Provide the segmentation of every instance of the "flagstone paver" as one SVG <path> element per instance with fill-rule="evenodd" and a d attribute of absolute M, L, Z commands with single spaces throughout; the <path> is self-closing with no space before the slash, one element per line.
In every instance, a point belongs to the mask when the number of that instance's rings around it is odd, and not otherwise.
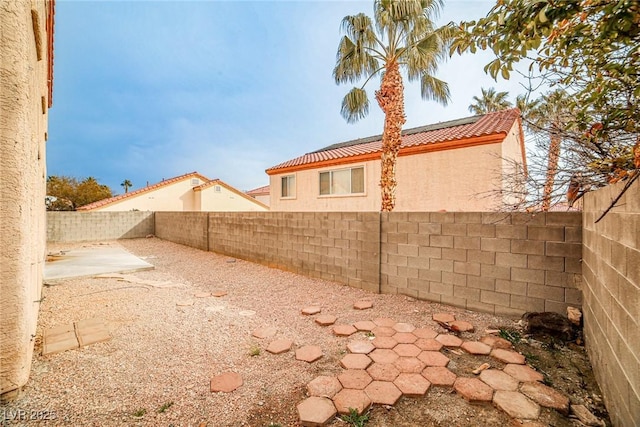
<path fill-rule="evenodd" d="M 325 315 L 321 315 L 316 317 L 315 320 L 316 323 L 321 326 L 328 326 L 332 325 L 336 322 L 337 318 L 338 317 L 331 315 L 327 314 Z"/>
<path fill-rule="evenodd" d="M 373 347 L 384 349 L 391 349 L 398 345 L 398 343 L 393 337 L 381 336 L 377 336 L 370 342 L 375 346 Z"/>
<path fill-rule="evenodd" d="M 397 353 L 392 350 L 386 349 L 376 349 L 368 355 L 374 362 L 391 364 L 395 362 L 399 357 Z"/>
<path fill-rule="evenodd" d="M 368 354 L 372 352 L 376 347 L 370 341 L 356 340 L 348 343 L 347 348 L 351 353 L 364 354 Z"/>
<path fill-rule="evenodd" d="M 537 419 L 540 413 L 540 406 L 519 392 L 511 391 L 504 391 L 500 390 L 495 392 L 493 399 L 494 404 L 513 418 L 522 419 Z"/>
<path fill-rule="evenodd" d="M 569 398 L 552 388 L 538 382 L 528 382 L 521 385 L 520 391 L 525 395 L 540 405 L 546 407 L 554 409 L 567 416 L 569 412 Z"/>
<path fill-rule="evenodd" d="M 355 409 L 361 415 L 372 403 L 371 399 L 363 390 L 347 389 L 343 389 L 334 396 L 333 401 L 337 411 L 341 414 L 349 414 L 351 408 Z"/>
<path fill-rule="evenodd" d="M 296 354 L 295 356 L 297 360 L 304 361 L 310 363 L 314 362 L 321 358 L 323 354 L 321 347 L 312 345 L 307 345 L 309 346 L 304 346 L 296 350 Z"/>
<path fill-rule="evenodd" d="M 526 365 L 512 364 L 507 364 L 503 370 L 506 373 L 513 377 L 519 381 L 524 382 L 528 382 L 543 381 L 544 376 L 530 367 Z"/>
<path fill-rule="evenodd" d="M 426 366 L 426 364 L 415 357 L 400 357 L 393 363 L 398 369 L 402 373 L 421 373 Z"/>
<path fill-rule="evenodd" d="M 494 390 L 488 385 L 476 378 L 458 377 L 454 384 L 454 389 L 468 401 L 471 402 L 490 402 L 492 399 Z"/>
<path fill-rule="evenodd" d="M 229 393 L 235 390 L 243 384 L 243 380 L 240 374 L 233 372 L 227 372 L 216 376 L 211 379 L 210 386 L 210 392 L 220 392 Z"/>
<path fill-rule="evenodd" d="M 348 354 L 342 358 L 340 362 L 343 368 L 348 369 L 358 369 L 363 370 L 367 368 L 372 362 L 372 360 L 364 354 Z"/>
<path fill-rule="evenodd" d="M 92 318 L 94 319 L 86 319 L 75 322 L 75 331 L 78 341 L 79 346 L 82 347 L 93 344 L 110 340 L 111 336 L 103 319 Z"/>
<path fill-rule="evenodd" d="M 494 369 L 489 369 L 481 372 L 479 378 L 484 382 L 495 390 L 508 391 L 517 391 L 519 383 L 516 379 L 500 370 Z"/>
<path fill-rule="evenodd" d="M 301 314 L 306 315 L 313 315 L 317 314 L 321 312 L 321 307 L 317 306 L 308 306 L 310 307 L 306 307 L 301 310 Z"/>
<path fill-rule="evenodd" d="M 183 301 L 178 301 L 176 302 L 176 306 L 181 307 L 186 307 L 195 305 L 193 300 L 181 300 Z"/>
<path fill-rule="evenodd" d="M 72 349 L 79 348 L 79 345 L 75 331 L 74 324 L 67 324 L 58 326 L 45 330 L 43 344 L 43 355 L 52 354 Z"/>
<path fill-rule="evenodd" d="M 439 334 L 435 339 L 442 344 L 447 347 L 459 347 L 462 343 L 463 341 L 459 338 L 453 335 L 447 334 Z"/>
<path fill-rule="evenodd" d="M 273 337 L 277 332 L 277 328 L 273 327 L 263 327 L 254 331 L 252 334 L 253 337 L 261 339 Z"/>
<path fill-rule="evenodd" d="M 395 365 L 391 364 L 374 363 L 366 370 L 374 381 L 392 381 L 401 373 Z"/>
<path fill-rule="evenodd" d="M 453 322 L 456 320 L 454 315 L 450 313 L 434 313 L 432 317 L 433 321 L 437 322 L 448 323 Z"/>
<path fill-rule="evenodd" d="M 422 371 L 422 375 L 434 385 L 441 386 L 453 386 L 457 378 L 456 374 L 455 374 L 445 367 L 427 367 Z"/>
<path fill-rule="evenodd" d="M 423 351 L 416 346 L 412 344 L 399 344 L 393 348 L 393 351 L 397 353 L 401 357 L 416 357 Z"/>
<path fill-rule="evenodd" d="M 380 326 L 376 326 L 371 332 L 377 337 L 383 337 L 381 336 L 391 337 L 397 333 L 394 329 L 390 327 Z"/>
<path fill-rule="evenodd" d="M 372 321 L 378 326 L 387 327 L 391 328 L 397 323 L 394 319 L 388 318 L 377 318 Z"/>
<path fill-rule="evenodd" d="M 385 405 L 394 405 L 402 395 L 402 393 L 392 382 L 382 381 L 374 381 L 366 387 L 364 391 L 368 395 L 372 402 Z"/>
<path fill-rule="evenodd" d="M 349 336 L 356 332 L 357 332 L 356 328 L 351 325 L 343 324 L 339 324 L 341 325 L 334 325 L 333 330 L 334 335 L 344 337 Z"/>
<path fill-rule="evenodd" d="M 311 396 L 296 406 L 297 408 L 301 426 L 306 427 L 320 427 L 326 425 L 336 414 L 336 409 L 332 400 L 324 397 Z"/>
<path fill-rule="evenodd" d="M 423 338 L 419 338 L 414 344 L 422 350 L 433 351 L 439 351 L 443 348 L 443 344 L 436 340 L 432 338 L 427 339 Z"/>
<path fill-rule="evenodd" d="M 459 347 L 467 352 L 473 355 L 487 355 L 491 353 L 492 349 L 489 345 L 476 341 L 466 341 Z"/>
<path fill-rule="evenodd" d="M 430 328 L 424 327 L 422 328 L 418 328 L 411 332 L 416 336 L 416 337 L 424 339 L 434 339 L 438 334 L 437 332 Z"/>
<path fill-rule="evenodd" d="M 228 293 L 227 291 L 219 290 L 217 291 L 213 291 L 212 294 L 213 297 L 219 298 L 227 295 Z"/>
<path fill-rule="evenodd" d="M 325 397 L 332 398 L 342 389 L 342 385 L 336 377 L 330 376 L 319 376 L 310 381 L 307 385 L 307 390 L 309 395 L 312 396 Z"/>
<path fill-rule="evenodd" d="M 484 336 L 479 340 L 483 343 L 488 345 L 493 348 L 507 349 L 511 349 L 512 345 L 510 342 L 503 338 L 490 335 L 486 335 L 488 336 Z"/>
<path fill-rule="evenodd" d="M 399 332 L 395 334 L 394 333 L 393 337 L 398 343 L 405 344 L 410 344 L 416 342 L 418 339 L 414 334 L 405 332 Z"/>
<path fill-rule="evenodd" d="M 470 323 L 466 321 L 460 320 L 456 320 L 452 322 L 451 321 L 450 327 L 451 325 L 452 330 L 459 332 L 473 332 L 474 330 L 474 326 Z"/>
<path fill-rule="evenodd" d="M 353 306 L 354 309 L 361 310 L 369 309 L 373 307 L 373 302 L 369 300 L 359 300 L 354 303 Z"/>
<path fill-rule="evenodd" d="M 354 327 L 359 331 L 366 331 L 368 332 L 373 330 L 377 325 L 371 321 L 358 321 L 353 324 Z"/>
<path fill-rule="evenodd" d="M 293 344 L 293 341 L 288 339 L 280 339 L 271 342 L 265 350 L 273 354 L 279 354 L 287 352 L 290 350 Z"/>
<path fill-rule="evenodd" d="M 401 333 L 409 333 L 413 332 L 416 328 L 412 324 L 406 323 L 396 323 L 392 328 L 398 332 Z"/>
<path fill-rule="evenodd" d="M 431 384 L 431 383 L 418 373 L 401 373 L 394 381 L 394 385 L 406 396 L 423 396 L 428 390 Z"/>
<path fill-rule="evenodd" d="M 450 360 L 447 356 L 439 352 L 433 351 L 423 351 L 418 355 L 418 359 L 420 360 L 428 366 L 433 366 L 446 367 Z"/>
<path fill-rule="evenodd" d="M 339 381 L 345 389 L 363 390 L 369 383 L 373 381 L 371 377 L 366 370 L 362 370 L 348 369 L 341 373 L 337 377 Z"/>
<path fill-rule="evenodd" d="M 525 363 L 525 357 L 521 354 L 511 350 L 496 348 L 491 351 L 491 356 L 504 363 L 511 364 L 521 364 L 521 365 Z"/>

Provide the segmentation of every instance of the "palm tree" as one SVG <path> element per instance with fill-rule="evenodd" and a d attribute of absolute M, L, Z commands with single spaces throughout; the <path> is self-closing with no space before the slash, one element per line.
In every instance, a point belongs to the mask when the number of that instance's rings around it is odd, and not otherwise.
<path fill-rule="evenodd" d="M 472 98 L 473 102 L 469 107 L 469 111 L 477 115 L 485 114 L 502 110 L 512 107 L 513 105 L 507 98 L 509 93 L 505 91 L 501 92 L 498 92 L 492 87 L 488 89 L 481 88 L 481 97 L 475 96 Z"/>
<path fill-rule="evenodd" d="M 385 114 L 385 120 L 382 140 L 381 171 L 380 183 L 382 200 L 381 211 L 392 211 L 395 205 L 395 191 L 397 184 L 395 176 L 396 159 L 400 148 L 402 127 L 405 122 L 403 84 L 400 68 L 406 69 L 409 81 L 420 80 L 422 99 L 435 100 L 445 105 L 449 99 L 449 89 L 445 82 L 434 77 L 439 61 L 447 58 L 447 48 L 456 30 L 451 25 L 435 28 L 431 18 L 442 6 L 442 0 L 374 0 L 374 21 L 363 13 L 347 16 L 342 21 L 342 29 L 345 34 L 340 41 L 333 75 L 337 84 L 358 82 L 361 78 L 367 78 L 361 87 L 354 87 L 343 99 L 341 113 L 348 123 L 352 123 L 366 116 L 369 110 L 369 101 L 364 87 L 373 76 L 382 73 L 380 89 L 374 93 L 378 104 Z"/>
<path fill-rule="evenodd" d="M 128 190 L 131 186 L 132 188 L 132 182 L 127 179 L 126 179 L 120 184 L 123 188 L 124 186 L 125 194 L 129 193 L 128 192 Z"/>

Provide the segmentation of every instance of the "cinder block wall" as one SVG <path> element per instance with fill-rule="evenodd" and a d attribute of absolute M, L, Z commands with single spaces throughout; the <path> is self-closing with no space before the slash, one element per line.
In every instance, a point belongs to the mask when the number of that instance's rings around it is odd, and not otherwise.
<path fill-rule="evenodd" d="M 502 315 L 519 316 L 528 311 L 551 311 L 565 314 L 568 305 L 579 307 L 582 302 L 580 287 L 581 271 L 581 214 L 564 212 L 528 214 L 520 213 L 418 213 L 394 212 L 382 214 L 381 255 L 381 290 L 385 293 L 397 293 L 474 310 Z"/>
<path fill-rule="evenodd" d="M 76 242 L 110 240 L 144 237 L 154 233 L 154 212 L 128 211 L 124 212 L 47 212 L 47 242 Z"/>
<path fill-rule="evenodd" d="M 257 212 L 253 213 L 209 213 L 209 249 L 216 252 L 256 262 L 310 276 L 336 281 L 374 292 L 379 292 L 379 259 L 380 217 L 378 213 L 355 213 L 312 212 L 300 213 L 270 212 Z"/>
<path fill-rule="evenodd" d="M 586 345 L 595 374 L 604 396 L 606 405 L 613 424 L 617 426 L 631 426 L 640 423 L 640 181 L 636 181 L 610 212 L 599 223 L 594 222 L 622 190 L 624 182 L 586 194 L 584 204 L 583 230 L 584 326 Z"/>
<path fill-rule="evenodd" d="M 205 212 L 155 212 L 155 233 L 157 237 L 177 243 L 203 250 L 209 250 L 207 233 L 208 227 L 208 214 Z"/>

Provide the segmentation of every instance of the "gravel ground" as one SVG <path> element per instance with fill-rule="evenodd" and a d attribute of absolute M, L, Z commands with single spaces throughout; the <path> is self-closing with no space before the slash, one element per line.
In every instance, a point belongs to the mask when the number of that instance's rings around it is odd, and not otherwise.
<path fill-rule="evenodd" d="M 435 312 L 450 312 L 476 326 L 476 334 L 465 334 L 465 339 L 479 338 L 487 328 L 514 325 L 513 320 L 416 300 L 401 295 L 377 295 L 332 282 L 314 279 L 215 254 L 194 249 L 153 238 L 112 242 L 155 265 L 155 270 L 134 273 L 136 278 L 165 283 L 159 287 L 107 278 L 77 278 L 47 283 L 41 308 L 31 377 L 20 397 L 2 408 L 6 424 L 28 424 L 24 421 L 6 421 L 17 410 L 44 418 L 55 417 L 46 425 L 102 426 L 266 426 L 272 422 L 285 426 L 297 425 L 296 404 L 305 398 L 305 384 L 319 375 L 336 375 L 341 371 L 339 361 L 345 353 L 349 338 L 338 338 L 299 312 L 305 306 L 320 305 L 323 313 L 337 315 L 339 324 L 386 317 L 446 332 L 430 319 Z M 112 336 L 110 341 L 47 356 L 41 356 L 43 329 L 94 317 L 105 319 Z M 245 383 L 233 393 L 210 393 L 210 377 L 228 371 L 240 372 Z M 294 349 L 304 345 L 320 345 L 324 352 L 323 358 L 312 364 L 295 360 Z M 274 355 L 264 351 L 269 342 L 279 338 L 293 339 L 294 347 L 289 353 Z M 278 330 L 276 337 L 260 340 L 251 336 L 252 331 L 264 326 L 274 326 Z M 354 301 L 364 298 L 374 301 L 373 309 L 359 311 L 352 308 Z M 195 298 L 195 293 L 220 291 L 229 292 L 223 297 Z M 49 251 L 92 245 L 49 246 Z M 178 306 L 186 301 L 194 305 Z"/>

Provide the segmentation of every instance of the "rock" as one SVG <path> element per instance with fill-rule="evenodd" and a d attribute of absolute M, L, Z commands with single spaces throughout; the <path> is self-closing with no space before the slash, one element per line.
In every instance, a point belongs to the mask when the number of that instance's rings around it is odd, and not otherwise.
<path fill-rule="evenodd" d="M 572 307 L 567 307 L 567 316 L 569 321 L 576 326 L 580 326 L 581 325 L 582 313 L 578 308 Z"/>
<path fill-rule="evenodd" d="M 526 313 L 523 315 L 523 319 L 526 325 L 525 329 L 527 333 L 534 335 L 548 335 L 562 340 L 566 342 L 575 340 L 576 332 L 574 325 L 569 320 L 569 319 L 560 314 L 551 312 L 543 312 L 541 313 Z"/>
<path fill-rule="evenodd" d="M 601 424 L 600 420 L 596 417 L 583 405 L 571 405 L 571 409 L 573 413 L 584 425 L 589 426 L 600 426 Z"/>

